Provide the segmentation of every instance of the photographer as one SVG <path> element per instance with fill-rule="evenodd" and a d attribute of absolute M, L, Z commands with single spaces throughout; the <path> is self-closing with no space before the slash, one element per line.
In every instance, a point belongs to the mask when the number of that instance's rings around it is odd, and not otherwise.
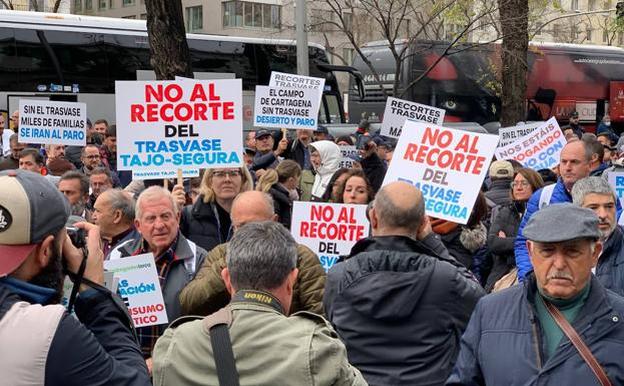
<path fill-rule="evenodd" d="M 362 136 L 360 141 L 358 142 L 358 146 L 359 153 L 362 158 L 361 166 L 369 181 L 375 193 L 380 189 L 384 179 L 387 167 L 377 153 L 377 144 L 374 139 L 370 137 Z"/>
<path fill-rule="evenodd" d="M 87 223 L 74 224 L 86 232 L 88 257 L 83 265 L 83 252 L 72 245 L 65 228 L 69 213 L 69 204 L 60 192 L 42 176 L 20 170 L 0 172 L 0 358 L 0 371 L 3 385 L 150 385 L 146 366 L 132 332 L 131 322 L 125 310 L 103 286 L 103 258 L 98 227 Z M 57 305 L 62 295 L 64 264 L 72 274 L 84 270 L 83 278 L 75 304 L 75 317 L 67 314 L 63 306 Z"/>

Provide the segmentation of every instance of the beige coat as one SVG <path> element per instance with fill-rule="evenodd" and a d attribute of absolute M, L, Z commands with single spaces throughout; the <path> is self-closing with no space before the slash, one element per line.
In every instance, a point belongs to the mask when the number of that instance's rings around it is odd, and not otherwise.
<path fill-rule="evenodd" d="M 266 305 L 247 303 L 233 303 L 228 306 L 232 312 L 232 322 L 229 329 L 235 360 L 241 386 L 250 385 L 310 386 L 315 385 L 363 385 L 367 384 L 358 370 L 348 363 L 346 349 L 331 326 L 323 317 L 307 312 L 301 312 L 288 317 Z M 218 385 L 217 375 L 209 333 L 204 327 L 203 320 L 195 320 L 182 324 L 175 328 L 168 328 L 156 344 L 153 355 L 154 386 L 203 385 Z"/>

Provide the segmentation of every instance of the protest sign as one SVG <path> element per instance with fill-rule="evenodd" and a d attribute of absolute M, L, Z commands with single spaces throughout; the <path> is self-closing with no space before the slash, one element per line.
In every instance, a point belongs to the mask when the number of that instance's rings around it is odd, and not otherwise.
<path fill-rule="evenodd" d="M 407 101 L 392 97 L 388 97 L 384 112 L 383 120 L 380 131 L 380 135 L 395 138 L 399 138 L 404 124 L 407 119 L 432 124 L 442 124 L 445 114 L 445 110 L 413 102 Z"/>
<path fill-rule="evenodd" d="M 317 118 L 320 105 L 318 96 L 319 90 L 309 89 L 278 88 L 263 86 L 256 86 L 254 113 L 254 125 L 258 126 L 267 127 L 302 129 L 308 129 L 315 130 L 317 127 Z"/>
<path fill-rule="evenodd" d="M 609 171 L 608 176 L 608 181 L 614 191 L 616 196 L 622 205 L 624 207 L 624 171 L 618 172 L 613 171 Z"/>
<path fill-rule="evenodd" d="M 166 171 L 162 170 L 160 171 L 148 171 L 132 172 L 132 179 L 135 180 L 158 179 L 171 179 L 177 177 L 177 170 Z M 200 176 L 200 169 L 183 169 L 183 178 L 192 178 Z"/>
<path fill-rule="evenodd" d="M 428 215 L 465 225 L 468 220 L 498 141 L 498 136 L 452 129 L 408 120 L 405 124 L 405 130 L 399 140 L 384 180 L 383 185 L 398 181 L 404 181 L 414 185 L 421 190 L 425 201 L 425 210 Z"/>
<path fill-rule="evenodd" d="M 366 205 L 337 204 L 294 201 L 293 206 L 291 232 L 296 242 L 305 245 L 311 249 L 318 255 L 322 265 L 327 272 L 337 261 L 339 256 L 348 255 L 353 245 L 359 240 L 369 236 L 369 223 L 366 217 Z"/>
<path fill-rule="evenodd" d="M 348 157 L 350 156 L 354 156 L 358 155 L 358 151 L 355 146 L 345 145 L 341 146 L 339 146 L 340 148 L 341 153 L 342 157 L 340 163 L 340 168 L 349 168 L 349 169 L 353 167 L 354 159 Z"/>
<path fill-rule="evenodd" d="M 533 131 L 508 145 L 496 149 L 496 158 L 500 160 L 513 159 L 519 162 L 525 167 L 536 170 L 545 169 L 549 169 L 558 165 L 561 151 L 567 142 L 555 118 L 552 117 Z"/>
<path fill-rule="evenodd" d="M 125 129 L 118 131 L 118 169 L 136 172 L 173 171 L 181 169 L 240 167 L 242 154 L 242 84 L 240 79 L 208 80 L 188 80 L 179 82 L 169 81 L 116 81 L 116 107 L 117 125 Z"/>
<path fill-rule="evenodd" d="M 499 147 L 503 147 L 509 144 L 530 133 L 538 127 L 543 125 L 545 123 L 540 121 L 527 124 L 523 124 L 515 126 L 502 128 L 499 129 Z"/>
<path fill-rule="evenodd" d="M 272 71 L 269 84 L 270 87 L 302 90 L 303 89 L 316 90 L 318 93 L 318 104 L 320 107 L 320 103 L 325 84 L 325 78 L 320 78 Z"/>
<path fill-rule="evenodd" d="M 134 256 L 104 261 L 104 268 L 108 271 L 113 273 L 115 277 L 119 279 L 118 286 L 118 292 L 128 307 L 130 315 L 133 320 L 135 327 L 142 327 L 154 325 L 164 324 L 168 322 L 167 315 L 156 268 L 153 254 L 149 253 Z"/>
<path fill-rule="evenodd" d="M 86 123 L 87 115 L 85 103 L 63 102 L 56 102 L 44 100 L 34 100 L 20 99 L 19 106 L 19 127 L 18 140 L 20 143 L 43 144 L 58 144 L 84 146 L 86 143 Z"/>

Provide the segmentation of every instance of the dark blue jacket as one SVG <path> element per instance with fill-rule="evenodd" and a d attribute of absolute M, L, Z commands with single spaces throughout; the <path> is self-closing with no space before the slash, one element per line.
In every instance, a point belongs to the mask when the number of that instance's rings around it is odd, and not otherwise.
<path fill-rule="evenodd" d="M 370 385 L 443 385 L 451 370 L 457 355 L 459 339 L 467 323 L 476 302 L 485 292 L 473 278 L 469 271 L 447 254 L 438 238 L 433 235 L 422 242 L 401 236 L 372 237 L 361 240 L 353 247 L 350 259 L 333 266 L 328 273 L 323 301 L 326 314 L 347 347 L 349 362 L 357 367 Z M 426 244 L 435 241 L 438 245 Z"/>
<path fill-rule="evenodd" d="M 535 191 L 528 202 L 526 211 L 522 219 L 514 245 L 515 258 L 518 271 L 518 277 L 521 282 L 533 268 L 530 260 L 526 246 L 526 239 L 523 234 L 523 229 L 532 216 L 539 208 L 540 198 L 544 189 L 548 186 Z M 548 204 L 572 202 L 572 198 L 566 189 L 560 177 L 555 186 Z M 616 200 L 616 219 L 619 219 L 622 213 L 622 207 L 619 200 Z"/>
<path fill-rule="evenodd" d="M 624 297 L 624 229 L 618 225 L 604 245 L 603 251 L 599 259 L 596 269 L 596 276 L 604 287 Z"/>
<path fill-rule="evenodd" d="M 539 386 L 598 385 L 596 377 L 565 335 L 552 356 L 544 360 L 544 347 L 540 324 L 536 315 L 534 302 L 537 291 L 535 278 L 531 274 L 524 283 L 484 297 L 479 301 L 461 341 L 460 353 L 452 373 L 447 382 L 447 386 L 499 385 L 508 386 Z M 605 289 L 596 278 L 592 276 L 591 287 L 587 300 L 572 324 L 605 370 L 613 385 L 624 385 L 624 299 Z"/>
<path fill-rule="evenodd" d="M 527 204 L 526 211 L 522 219 L 514 245 L 515 258 L 518 271 L 518 278 L 522 281 L 527 274 L 532 270 L 532 267 L 526 246 L 526 239 L 523 235 L 523 229 L 530 218 L 539 208 L 540 198 L 544 188 L 542 188 L 533 193 Z M 549 204 L 559 203 L 572 202 L 572 198 L 566 189 L 561 178 L 559 178 L 555 186 L 550 199 Z"/>

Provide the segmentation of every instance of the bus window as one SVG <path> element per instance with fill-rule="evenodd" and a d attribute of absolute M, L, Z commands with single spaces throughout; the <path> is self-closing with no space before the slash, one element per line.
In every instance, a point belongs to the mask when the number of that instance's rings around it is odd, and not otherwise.
<path fill-rule="evenodd" d="M 6 28 L 0 28 L 0 90 L 4 91 L 18 89 L 19 87 L 19 79 L 17 75 L 23 65 L 17 55 L 13 30 Z"/>
<path fill-rule="evenodd" d="M 91 92 L 106 89 L 108 84 L 107 61 L 102 42 L 96 39 L 96 33 L 83 33 L 41 30 L 31 30 L 17 29 L 15 33 L 18 58 L 25 59 L 20 72 L 20 80 L 23 88 L 35 91 L 39 85 L 44 85 L 49 87 L 51 83 L 68 86 L 78 84 L 82 92 Z"/>
<path fill-rule="evenodd" d="M 114 92 L 114 80 L 137 80 L 137 70 L 151 70 L 149 48 L 146 36 L 106 34 L 103 38 L 106 45 L 107 53 L 109 60 L 109 71 L 112 89 L 106 90 L 109 92 Z"/>
<path fill-rule="evenodd" d="M 337 95 L 333 94 L 324 94 L 321 102 L 322 102 L 319 112 L 319 116 L 318 121 L 320 124 L 337 123 L 341 123 L 341 115 L 339 105 L 339 101 Z"/>
<path fill-rule="evenodd" d="M 243 90 L 255 90 L 255 86 L 258 84 L 258 75 L 256 69 L 253 45 L 240 42 L 226 42 L 203 40 L 187 39 L 191 55 L 192 66 L 193 72 L 209 72 L 234 73 L 236 78 L 242 78 Z"/>

